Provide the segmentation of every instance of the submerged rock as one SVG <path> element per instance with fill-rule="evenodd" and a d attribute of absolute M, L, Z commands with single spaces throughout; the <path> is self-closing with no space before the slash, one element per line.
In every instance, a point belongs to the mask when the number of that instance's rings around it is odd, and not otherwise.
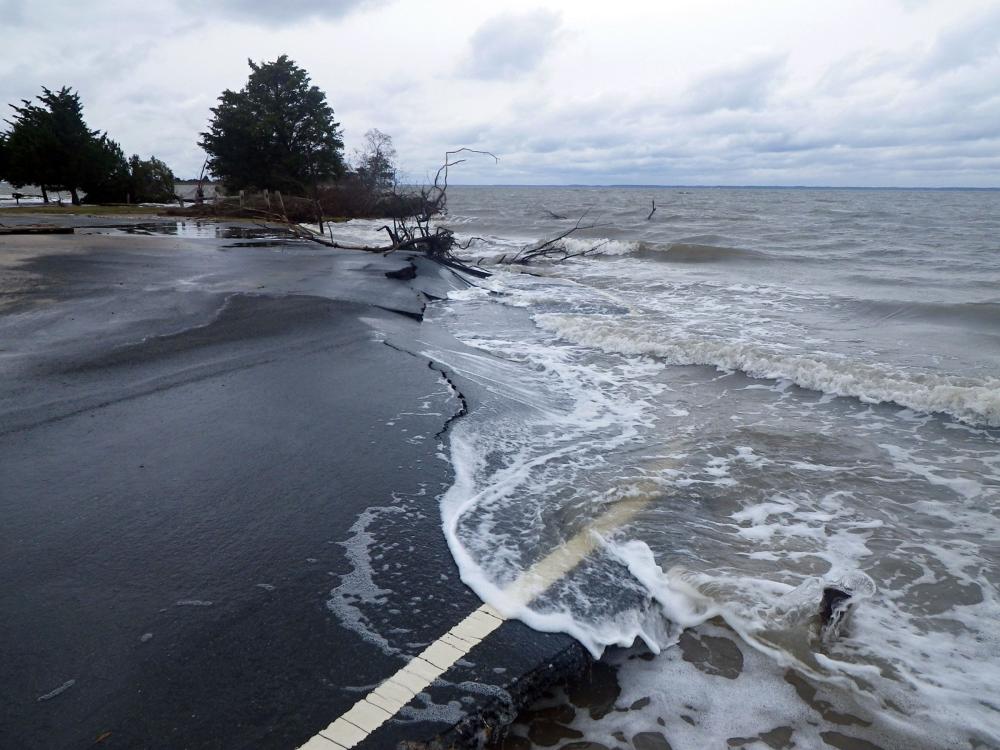
<path fill-rule="evenodd" d="M 632 740 L 632 744 L 635 750 L 672 750 L 671 745 L 661 733 L 652 731 L 639 733 L 633 736 Z"/>

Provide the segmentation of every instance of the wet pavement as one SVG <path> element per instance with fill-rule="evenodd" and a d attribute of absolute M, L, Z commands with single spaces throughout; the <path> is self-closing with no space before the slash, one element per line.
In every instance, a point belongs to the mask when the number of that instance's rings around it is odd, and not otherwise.
<path fill-rule="evenodd" d="M 252 226 L 179 228 L 177 223 L 73 221 L 116 226 L 64 235 L 0 237 L 0 601 L 0 746 L 21 748 L 230 747 L 293 748 L 307 741 L 481 604 L 461 582 L 443 537 L 436 497 L 452 482 L 445 449 L 449 421 L 470 401 L 457 391 L 471 387 L 419 357 L 416 341 L 445 335 L 419 320 L 428 301 L 469 283 L 456 273 L 421 259 L 325 249 Z M 359 745 L 385 749 L 403 741 L 476 744 L 490 738 L 550 681 L 582 668 L 586 658 L 567 636 L 536 634 L 517 622 L 506 622 Z M 412 280 L 385 277 L 409 264 L 418 271 Z"/>

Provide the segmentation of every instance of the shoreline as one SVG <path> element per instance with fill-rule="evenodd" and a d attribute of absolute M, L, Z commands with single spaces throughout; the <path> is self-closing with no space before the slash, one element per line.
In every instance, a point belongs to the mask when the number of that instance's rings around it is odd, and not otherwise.
<path fill-rule="evenodd" d="M 227 239 L 113 233 L 0 237 L 0 264 L 8 271 L 2 294 L 16 305 L 0 314 L 8 350 L 0 386 L 0 452 L 5 487 L 2 555 L 10 577 L 0 601 L 5 664 L 0 736 L 16 736 L 24 747 L 69 747 L 101 740 L 112 747 L 153 741 L 197 747 L 224 742 L 276 748 L 300 745 L 356 702 L 361 687 L 379 683 L 480 603 L 460 581 L 441 532 L 436 497 L 453 481 L 435 438 L 463 407 L 439 372 L 404 350 L 417 337 L 445 335 L 417 321 L 429 299 L 446 295 L 453 271 L 420 267 L 412 284 L 385 277 L 409 260 L 274 241 L 248 247 Z M 567 636 L 537 634 L 518 622 L 508 622 L 361 747 L 382 747 L 389 741 L 478 742 L 501 729 L 548 682 L 586 667 L 579 646 Z M 360 565 L 393 605 L 366 600 L 371 588 L 350 589 Z M 374 556 L 395 561 L 390 571 L 372 567 Z M 355 609 L 354 626 L 334 613 Z"/>

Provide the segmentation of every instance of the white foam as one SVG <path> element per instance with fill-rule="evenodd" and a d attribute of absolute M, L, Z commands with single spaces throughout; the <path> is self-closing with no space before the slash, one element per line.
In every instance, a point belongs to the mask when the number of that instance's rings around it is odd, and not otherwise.
<path fill-rule="evenodd" d="M 630 739 L 641 733 L 660 733 L 674 750 L 702 750 L 707 747 L 727 747 L 727 740 L 743 738 L 736 746 L 764 750 L 778 746 L 779 737 L 801 748 L 830 747 L 827 739 L 858 738 L 889 750 L 938 750 L 942 747 L 964 747 L 962 733 L 924 732 L 924 725 L 907 725 L 895 720 L 891 714 L 857 703 L 852 696 L 819 683 L 809 684 L 763 653 L 746 647 L 731 629 L 707 623 L 696 628 L 695 639 L 714 639 L 714 647 L 729 641 L 728 653 L 739 654 L 738 662 L 723 673 L 701 663 L 684 659 L 684 653 L 678 646 L 667 649 L 652 660 L 636 658 L 634 651 L 621 651 L 608 658 L 618 669 L 618 680 L 622 691 L 615 704 L 622 710 L 612 711 L 599 720 L 591 719 L 586 711 L 577 711 L 571 726 L 591 741 L 613 747 L 621 744 L 614 734 L 621 733 Z M 802 699 L 796 687 L 817 690 L 811 704 Z M 769 734 L 770 743 L 759 738 Z M 645 703 L 642 708 L 624 709 Z M 829 720 L 836 713 L 838 723 Z"/>
<path fill-rule="evenodd" d="M 615 546 L 615 552 L 627 565 L 630 573 L 643 582 L 670 621 L 688 627 L 700 626 L 719 615 L 741 637 L 741 641 L 772 660 L 760 665 L 760 671 L 773 673 L 774 667 L 791 668 L 843 696 L 846 691 L 868 716 L 880 716 L 878 737 L 932 738 L 929 747 L 955 747 L 964 735 L 991 742 L 1000 739 L 1000 707 L 984 707 L 978 697 L 988 694 L 1000 673 L 990 656 L 1000 641 L 983 622 L 970 622 L 968 631 L 951 639 L 936 633 L 919 633 L 898 623 L 910 619 L 903 611 L 884 601 L 873 604 L 874 586 L 868 577 L 854 572 L 845 579 L 858 578 L 860 586 L 837 582 L 838 588 L 854 588 L 856 603 L 851 635 L 842 646 L 834 643 L 832 653 L 822 653 L 810 622 L 817 612 L 823 581 L 809 578 L 796 588 L 763 579 L 700 574 L 689 570 L 673 569 L 663 573 L 645 543 L 633 541 Z M 653 674 L 635 690 L 687 691 L 675 682 L 664 683 L 662 674 Z M 802 713 L 788 701 L 786 718 Z M 889 704 L 902 715 L 884 711 Z M 754 675 L 754 683 L 760 685 L 760 675 Z"/>
<path fill-rule="evenodd" d="M 383 605 L 391 591 L 381 588 L 376 582 L 372 560 L 373 550 L 376 541 L 369 528 L 375 520 L 384 515 L 402 512 L 400 508 L 393 506 L 379 506 L 369 508 L 362 512 L 350 530 L 350 537 L 342 544 L 353 569 L 343 576 L 339 585 L 330 592 L 330 597 L 327 601 L 327 608 L 336 615 L 341 624 L 350 629 L 388 655 L 395 655 L 399 652 L 370 621 L 360 605 L 376 606 Z"/>
<path fill-rule="evenodd" d="M 629 241 L 606 238 L 583 238 L 570 236 L 560 242 L 570 254 L 583 253 L 606 256 L 619 256 L 632 254 L 638 250 L 640 246 L 639 241 Z"/>
<path fill-rule="evenodd" d="M 823 352 L 823 343 L 789 313 L 813 300 L 754 285 L 662 283 L 654 274 L 613 277 L 612 266 L 635 271 L 635 258 L 553 266 L 543 278 L 499 272 L 479 290 L 457 293 L 448 301 L 451 329 L 483 356 L 443 354 L 445 362 L 519 410 L 512 416 L 492 401 L 455 427 L 450 454 L 458 479 L 442 501 L 444 529 L 465 581 L 492 606 L 541 630 L 568 632 L 597 655 L 610 645 L 642 641 L 669 658 L 681 624 L 706 633 L 708 617 L 720 616 L 741 636 L 748 665 L 738 691 L 704 685 L 699 723 L 684 742 L 667 733 L 675 747 L 697 747 L 752 732 L 734 729 L 748 713 L 736 700 L 756 705 L 769 690 L 776 703 L 765 716 L 791 718 L 800 747 L 822 743 L 815 710 L 803 705 L 782 675 L 791 666 L 812 678 L 832 705 L 859 712 L 874 723 L 867 733 L 846 732 L 889 747 L 893 737 L 918 737 L 912 747 L 956 746 L 968 735 L 996 745 L 998 708 L 978 701 L 1000 677 L 995 619 L 1000 613 L 989 534 L 995 523 L 989 501 L 1000 484 L 1000 453 L 989 430 L 945 430 L 946 423 L 919 413 L 869 409 L 854 401 L 831 401 L 832 393 L 870 402 L 893 401 L 922 412 L 941 411 L 980 425 L 1000 417 L 1000 381 L 885 364 L 857 356 L 860 348 Z M 505 586 L 561 541 L 552 528 L 572 529 L 642 485 L 662 492 L 629 527 L 605 533 L 589 567 L 573 572 L 534 607 L 508 596 Z M 823 586 L 862 568 L 878 580 L 880 591 L 857 607 L 850 629 L 832 646 L 818 642 L 810 629 Z M 648 681 L 631 674 L 636 691 L 660 691 L 695 705 L 676 671 L 656 682 L 652 669 Z M 734 388 L 732 378 L 666 364 L 700 364 L 778 382 Z M 646 602 L 627 611 L 609 610 L 600 597 L 622 594 Z M 511 310 L 486 317 L 485 330 L 474 314 L 494 301 Z M 588 576 L 610 580 L 617 589 L 588 589 Z M 587 726 L 587 739 L 599 741 L 607 726 Z M 791 387 L 792 382 L 826 392 L 823 399 Z M 753 305 L 738 307 L 725 294 L 747 295 Z M 687 447 L 674 447 L 679 434 L 689 439 Z M 775 728 L 762 720 L 753 732 Z M 603 287 L 587 287 L 596 273 Z M 538 327 L 522 325 L 527 312 Z M 672 467 L 656 464 L 667 455 Z"/>
<path fill-rule="evenodd" d="M 593 346 L 608 352 L 659 357 L 674 365 L 708 365 L 723 371 L 740 371 L 757 378 L 788 380 L 802 387 L 834 395 L 854 397 L 868 403 L 894 403 L 920 411 L 946 413 L 968 423 L 1000 426 L 1000 378 L 978 379 L 928 373 L 906 373 L 890 367 L 873 365 L 832 356 L 827 357 L 787 354 L 765 348 L 756 343 L 687 335 L 674 335 L 662 330 L 653 332 L 630 326 L 620 318 L 602 321 L 593 316 L 549 314 L 540 314 L 536 317 L 541 326 L 574 343 Z"/>

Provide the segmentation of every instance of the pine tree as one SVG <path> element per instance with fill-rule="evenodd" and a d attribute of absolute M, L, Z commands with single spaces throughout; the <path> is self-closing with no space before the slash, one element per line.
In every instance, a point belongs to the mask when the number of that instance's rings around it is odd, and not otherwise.
<path fill-rule="evenodd" d="M 131 177 L 128 163 L 119 144 L 104 134 L 92 139 L 85 147 L 85 162 L 80 179 L 80 187 L 86 192 L 87 203 L 126 203 L 129 199 Z"/>
<path fill-rule="evenodd" d="M 9 159 L 8 155 L 7 134 L 5 133 L 0 133 L 0 181 L 10 181 L 8 178 L 8 169 Z"/>
<path fill-rule="evenodd" d="M 89 129 L 83 119 L 83 110 L 79 95 L 66 86 L 55 92 L 44 86 L 36 104 L 29 100 L 22 100 L 22 106 L 10 105 L 15 113 L 14 119 L 9 122 L 12 127 L 7 136 L 5 176 L 14 186 L 37 185 L 46 190 L 69 190 L 75 205 L 79 204 L 79 189 L 94 178 L 92 161 L 95 151 L 95 143 L 100 140 L 98 132 Z"/>
<path fill-rule="evenodd" d="M 311 83 L 307 72 L 283 55 L 273 62 L 249 63 L 251 71 L 247 84 L 238 92 L 227 90 L 222 93 L 207 132 L 202 133 L 201 147 L 207 152 L 210 171 L 230 189 L 274 189 L 301 194 L 313 194 L 320 183 L 338 177 L 343 171 L 343 143 L 339 126 L 323 92 Z"/>
<path fill-rule="evenodd" d="M 89 203 L 140 201 L 163 202 L 174 199 L 174 179 L 170 169 L 155 157 L 145 162 L 137 156 L 127 161 L 121 147 L 105 133 L 89 129 L 83 118 L 83 108 L 79 95 L 66 86 L 55 92 L 45 87 L 36 102 L 22 100 L 21 106 L 11 105 L 15 113 L 9 133 L 0 134 L 0 177 L 15 186 L 38 185 L 47 201 L 47 190 L 68 190 L 75 205 L 79 205 L 81 190 Z"/>
<path fill-rule="evenodd" d="M 129 159 L 130 185 L 131 199 L 137 203 L 147 202 L 156 203 L 165 203 L 173 200 L 175 196 L 175 178 L 169 167 L 155 156 L 143 161 L 138 155 L 134 155 Z"/>

